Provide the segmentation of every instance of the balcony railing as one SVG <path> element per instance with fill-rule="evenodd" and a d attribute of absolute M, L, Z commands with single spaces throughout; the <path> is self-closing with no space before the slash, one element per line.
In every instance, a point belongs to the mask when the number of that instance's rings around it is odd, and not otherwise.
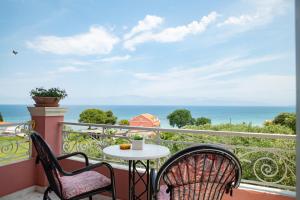
<path fill-rule="evenodd" d="M 63 135 L 63 142 L 62 146 L 63 152 L 67 153 L 75 151 L 82 151 L 88 154 L 91 158 L 113 162 L 124 163 L 124 161 L 114 159 L 106 157 L 102 152 L 103 148 L 113 144 L 118 144 L 130 141 L 130 134 L 140 133 L 151 136 L 147 140 L 148 143 L 152 143 L 164 145 L 168 147 L 172 153 L 174 153 L 188 146 L 206 143 L 220 145 L 232 150 L 239 158 L 241 162 L 243 170 L 243 182 L 258 185 L 291 190 L 295 190 L 296 178 L 296 166 L 295 162 L 296 158 L 296 136 L 283 134 L 255 133 L 245 132 L 223 131 L 200 130 L 180 129 L 151 128 L 113 125 L 104 125 L 79 123 L 63 122 L 64 126 Z M 159 160 L 152 162 L 153 167 L 158 167 L 164 160 Z"/>
<path fill-rule="evenodd" d="M 31 156 L 31 144 L 28 135 L 30 131 L 31 123 L 29 122 L 24 122 L 22 123 L 14 123 L 0 124 L 0 166 L 8 164 L 14 162 L 27 159 Z"/>

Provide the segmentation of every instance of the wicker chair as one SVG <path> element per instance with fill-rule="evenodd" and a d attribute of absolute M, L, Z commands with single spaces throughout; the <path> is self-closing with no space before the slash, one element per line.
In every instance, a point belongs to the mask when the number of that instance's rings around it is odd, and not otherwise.
<path fill-rule="evenodd" d="M 193 199 L 202 200 L 218 200 L 222 199 L 224 193 L 230 193 L 232 196 L 232 189 L 238 187 L 240 182 L 242 172 L 240 162 L 233 153 L 221 147 L 210 145 L 198 145 L 200 146 L 195 146 L 182 150 L 167 160 L 156 174 L 152 168 L 151 172 L 152 198 L 159 200 L 164 200 L 168 199 L 177 200 L 195 200 Z M 161 184 L 163 182 L 166 184 Z"/>
<path fill-rule="evenodd" d="M 89 165 L 89 161 L 87 156 L 83 153 L 79 152 L 75 152 L 70 154 L 57 157 L 53 154 L 50 148 L 38 133 L 34 133 L 30 135 L 34 145 L 37 152 L 37 163 L 40 161 L 42 164 L 43 168 L 48 180 L 49 184 L 44 194 L 44 200 L 50 199 L 48 193 L 52 191 L 62 200 L 75 200 L 84 198 L 89 197 L 90 200 L 92 199 L 92 196 L 105 191 L 111 192 L 112 196 L 112 199 L 116 199 L 114 175 L 112 167 L 107 163 L 104 162 L 91 165 Z M 85 161 L 86 167 L 72 172 L 67 172 L 63 170 L 58 161 L 76 155 L 80 155 L 84 157 Z M 110 178 L 107 177 L 95 171 L 91 170 L 102 166 L 107 167 L 110 173 Z"/>

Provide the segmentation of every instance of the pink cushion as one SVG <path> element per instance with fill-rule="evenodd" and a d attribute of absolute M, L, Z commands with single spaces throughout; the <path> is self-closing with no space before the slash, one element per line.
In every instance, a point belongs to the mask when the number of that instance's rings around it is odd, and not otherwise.
<path fill-rule="evenodd" d="M 60 180 L 62 184 L 62 192 L 65 199 L 68 199 L 83 193 L 87 192 L 107 186 L 111 183 L 110 179 L 103 175 L 97 172 L 93 171 L 88 171 L 72 176 L 64 176 L 60 177 Z"/>
<path fill-rule="evenodd" d="M 170 193 L 167 193 L 166 191 L 168 187 L 166 186 L 168 185 L 161 185 L 160 188 L 160 190 L 157 194 L 157 199 L 160 200 L 169 200 L 170 198 Z"/>

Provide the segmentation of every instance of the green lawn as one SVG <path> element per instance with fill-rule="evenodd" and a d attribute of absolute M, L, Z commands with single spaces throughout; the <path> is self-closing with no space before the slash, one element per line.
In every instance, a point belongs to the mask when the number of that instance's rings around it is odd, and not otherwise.
<path fill-rule="evenodd" d="M 10 136 L 12 137 L 6 136 L 0 136 L 0 165 L 2 165 L 21 160 L 28 158 L 29 154 L 29 142 L 28 140 L 21 137 L 15 136 Z"/>

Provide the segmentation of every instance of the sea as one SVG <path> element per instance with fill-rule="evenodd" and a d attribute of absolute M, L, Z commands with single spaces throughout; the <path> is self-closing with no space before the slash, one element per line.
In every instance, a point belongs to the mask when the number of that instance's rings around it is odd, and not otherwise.
<path fill-rule="evenodd" d="M 93 108 L 101 109 L 105 111 L 110 110 L 118 117 L 118 120 L 125 119 L 130 119 L 133 117 L 143 113 L 149 113 L 158 117 L 161 122 L 161 127 L 166 128 L 170 128 L 167 117 L 171 112 L 177 109 L 186 109 L 190 110 L 192 115 L 194 118 L 201 117 L 207 117 L 211 119 L 213 124 L 228 123 L 251 123 L 254 125 L 261 125 L 265 122 L 263 121 L 273 119 L 278 114 L 282 112 L 295 112 L 296 108 L 293 106 L 248 106 L 180 106 L 142 105 L 61 105 L 61 107 L 67 108 L 67 112 L 65 116 L 65 122 L 78 122 L 80 113 L 86 109 Z M 29 105 L 0 105 L 0 111 L 5 121 L 12 122 L 22 122 L 30 120 L 30 116 L 27 107 Z"/>

